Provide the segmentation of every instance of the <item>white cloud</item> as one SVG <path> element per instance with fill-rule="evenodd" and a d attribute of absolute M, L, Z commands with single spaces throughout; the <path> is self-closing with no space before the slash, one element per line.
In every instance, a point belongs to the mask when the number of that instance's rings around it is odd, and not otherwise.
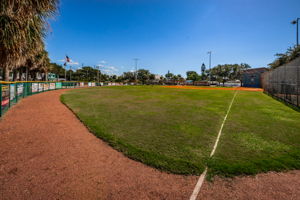
<path fill-rule="evenodd" d="M 113 75 L 118 74 L 119 71 L 117 67 L 113 66 L 104 66 L 102 65 L 100 70 L 104 73 L 109 75 Z"/>
<path fill-rule="evenodd" d="M 72 65 L 79 65 L 79 62 L 78 62 L 71 60 L 69 61 L 72 61 L 67 64 Z"/>

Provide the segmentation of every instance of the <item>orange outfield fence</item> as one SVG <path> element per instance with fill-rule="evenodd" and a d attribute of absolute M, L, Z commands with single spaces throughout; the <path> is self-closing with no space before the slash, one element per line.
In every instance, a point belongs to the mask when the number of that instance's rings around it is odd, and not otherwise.
<path fill-rule="evenodd" d="M 169 88 L 186 89 L 191 89 L 208 90 L 231 90 L 248 91 L 253 91 L 262 92 L 263 90 L 264 89 L 258 88 L 254 88 L 238 87 L 230 87 L 232 88 L 226 87 L 205 87 L 189 86 L 163 86 L 161 87 Z"/>

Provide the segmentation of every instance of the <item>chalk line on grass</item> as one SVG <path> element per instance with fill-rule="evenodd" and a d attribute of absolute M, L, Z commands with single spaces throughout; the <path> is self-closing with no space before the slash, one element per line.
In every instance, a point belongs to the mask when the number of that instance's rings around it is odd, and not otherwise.
<path fill-rule="evenodd" d="M 214 154 L 218 145 L 220 138 L 221 137 L 223 128 L 227 118 L 232 106 L 238 91 L 236 89 L 236 91 L 229 106 L 226 114 L 223 120 L 222 124 L 218 133 L 217 139 L 216 140 L 212 151 L 210 155 L 211 158 Z M 200 176 L 195 187 L 191 196 L 190 195 L 190 200 L 196 200 L 197 197 L 199 193 L 205 179 L 207 173 L 208 167 L 205 167 L 205 169 L 203 173 Z"/>

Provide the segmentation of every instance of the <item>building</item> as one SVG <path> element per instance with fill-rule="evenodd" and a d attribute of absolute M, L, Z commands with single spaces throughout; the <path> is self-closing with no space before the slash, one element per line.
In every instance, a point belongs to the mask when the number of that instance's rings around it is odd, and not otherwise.
<path fill-rule="evenodd" d="M 58 76 L 56 74 L 52 73 L 48 73 L 48 80 L 50 81 L 54 81 L 58 80 Z"/>
<path fill-rule="evenodd" d="M 162 76 L 158 74 L 155 74 L 155 80 L 161 80 Z"/>
<path fill-rule="evenodd" d="M 242 74 L 242 86 L 244 87 L 248 87 L 261 88 L 262 86 L 262 74 L 269 70 L 266 68 L 255 68 L 251 69 L 248 69 L 243 71 Z"/>

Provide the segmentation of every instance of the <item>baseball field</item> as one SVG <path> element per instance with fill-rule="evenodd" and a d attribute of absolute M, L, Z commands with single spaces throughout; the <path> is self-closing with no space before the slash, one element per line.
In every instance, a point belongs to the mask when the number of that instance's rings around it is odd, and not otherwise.
<path fill-rule="evenodd" d="M 114 148 L 133 159 L 163 171 L 180 174 L 200 175 L 207 166 L 209 177 L 216 175 L 224 176 L 247 175 L 256 174 L 261 172 L 300 169 L 300 113 L 273 99 L 260 91 L 198 89 L 180 88 L 170 88 L 155 86 L 126 86 L 124 87 L 115 87 L 89 88 L 78 90 L 70 90 L 61 96 L 62 102 L 67 105 L 88 128 L 94 134 L 105 141 Z M 214 155 L 210 156 L 215 144 L 216 148 Z M 220 136 L 217 145 L 216 140 Z"/>

